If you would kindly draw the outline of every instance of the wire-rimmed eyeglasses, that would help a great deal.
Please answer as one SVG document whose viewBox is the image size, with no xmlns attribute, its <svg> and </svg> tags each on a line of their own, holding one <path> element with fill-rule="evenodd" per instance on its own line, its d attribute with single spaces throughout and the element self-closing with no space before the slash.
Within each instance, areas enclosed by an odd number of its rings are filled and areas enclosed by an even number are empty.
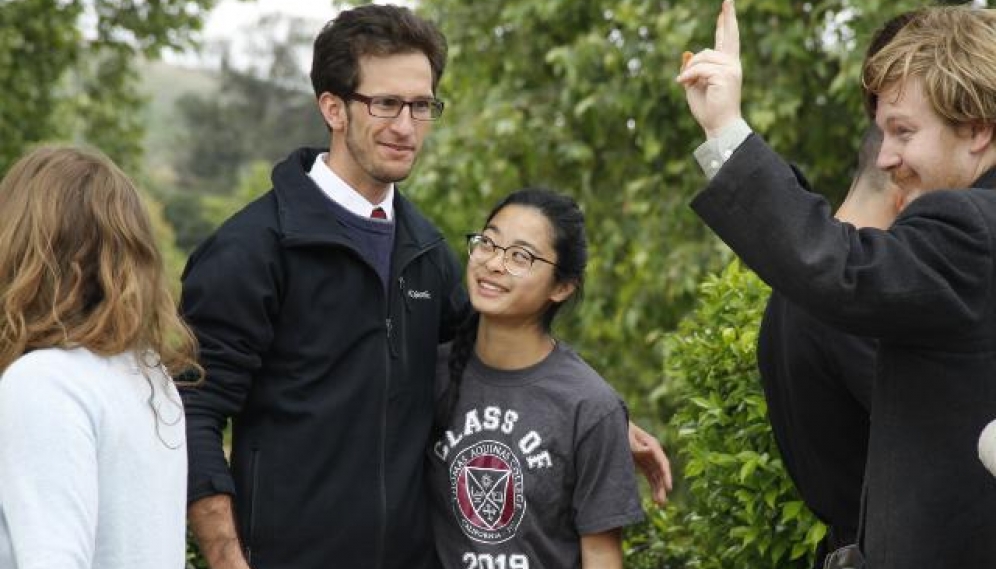
<svg viewBox="0 0 996 569">
<path fill-rule="evenodd" d="M 396 96 L 367 96 L 355 92 L 345 98 L 363 103 L 367 106 L 369 115 L 380 118 L 397 118 L 407 105 L 412 119 L 422 121 L 433 121 L 439 119 L 444 109 L 444 101 L 432 98 L 417 99 L 408 101 Z"/>
<path fill-rule="evenodd" d="M 483 263 L 494 257 L 496 251 L 501 251 L 503 266 L 508 273 L 514 276 L 523 276 L 530 271 L 535 261 L 540 261 L 556 267 L 556 263 L 535 255 L 523 247 L 515 245 L 504 247 L 498 245 L 488 237 L 479 233 L 471 233 L 466 235 L 469 257 L 476 262 Z"/>
</svg>

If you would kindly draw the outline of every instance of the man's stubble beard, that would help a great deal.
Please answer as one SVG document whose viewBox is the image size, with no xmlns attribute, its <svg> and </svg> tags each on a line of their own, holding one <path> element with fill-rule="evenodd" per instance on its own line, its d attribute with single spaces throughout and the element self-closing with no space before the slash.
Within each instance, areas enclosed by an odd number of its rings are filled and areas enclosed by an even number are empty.
<svg viewBox="0 0 996 569">
<path fill-rule="evenodd" d="M 376 141 L 372 139 L 370 144 L 374 145 L 369 156 L 362 160 L 360 158 L 365 156 L 360 148 L 361 144 L 353 137 L 353 114 L 347 106 L 346 111 L 348 121 L 345 135 L 346 149 L 350 154 L 354 163 L 360 166 L 363 171 L 375 181 L 382 184 L 391 184 L 403 181 L 409 177 L 417 162 L 420 149 L 416 150 L 412 162 L 404 173 L 400 175 L 391 174 L 376 166 L 376 162 L 372 157 L 376 151 Z"/>
</svg>

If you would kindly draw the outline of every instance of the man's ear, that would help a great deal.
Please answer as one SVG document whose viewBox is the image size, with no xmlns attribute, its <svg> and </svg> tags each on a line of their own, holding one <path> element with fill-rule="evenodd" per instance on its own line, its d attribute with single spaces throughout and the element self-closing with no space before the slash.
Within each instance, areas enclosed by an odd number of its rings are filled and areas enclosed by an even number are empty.
<svg viewBox="0 0 996 569">
<path fill-rule="evenodd" d="M 318 99 L 318 106 L 325 122 L 333 131 L 343 131 L 348 123 L 348 119 L 346 111 L 345 102 L 342 98 L 329 92 L 323 92 Z"/>
<path fill-rule="evenodd" d="M 976 122 L 971 125 L 971 144 L 970 148 L 973 153 L 977 153 L 985 151 L 993 141 L 994 125 L 991 123 Z"/>
</svg>

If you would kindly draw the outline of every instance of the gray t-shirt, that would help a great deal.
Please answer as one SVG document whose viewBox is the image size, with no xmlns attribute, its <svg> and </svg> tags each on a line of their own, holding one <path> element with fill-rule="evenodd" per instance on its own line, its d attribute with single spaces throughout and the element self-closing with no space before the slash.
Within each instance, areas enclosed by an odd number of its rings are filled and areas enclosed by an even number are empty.
<svg viewBox="0 0 996 569">
<path fill-rule="evenodd" d="M 431 442 L 427 460 L 436 547 L 443 567 L 466 569 L 491 567 L 513 569 L 580 568 L 580 536 L 614 529 L 644 519 L 627 436 L 627 417 L 624 404 L 614 390 L 572 350 L 560 342 L 548 357 L 532 367 L 513 371 L 492 369 L 473 356 L 464 372 L 459 401 L 443 438 Z M 445 365 L 440 366 L 439 384 L 445 382 Z"/>
</svg>

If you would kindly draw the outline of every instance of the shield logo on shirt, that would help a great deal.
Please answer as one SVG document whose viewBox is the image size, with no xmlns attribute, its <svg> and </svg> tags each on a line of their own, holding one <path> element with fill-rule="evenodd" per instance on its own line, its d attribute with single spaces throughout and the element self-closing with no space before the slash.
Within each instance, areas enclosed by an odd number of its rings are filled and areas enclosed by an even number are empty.
<svg viewBox="0 0 996 569">
<path fill-rule="evenodd" d="M 454 459 L 450 466 L 451 496 L 454 512 L 465 534 L 476 541 L 488 543 L 500 543 L 512 537 L 522 519 L 526 506 L 524 497 L 523 474 L 518 459 L 509 447 L 497 441 L 481 441 L 461 451 Z"/>
<path fill-rule="evenodd" d="M 510 469 L 481 468 L 468 466 L 466 470 L 466 482 L 472 506 L 475 512 L 490 528 L 494 528 L 501 520 L 501 515 L 504 509 L 510 478 Z"/>
</svg>

